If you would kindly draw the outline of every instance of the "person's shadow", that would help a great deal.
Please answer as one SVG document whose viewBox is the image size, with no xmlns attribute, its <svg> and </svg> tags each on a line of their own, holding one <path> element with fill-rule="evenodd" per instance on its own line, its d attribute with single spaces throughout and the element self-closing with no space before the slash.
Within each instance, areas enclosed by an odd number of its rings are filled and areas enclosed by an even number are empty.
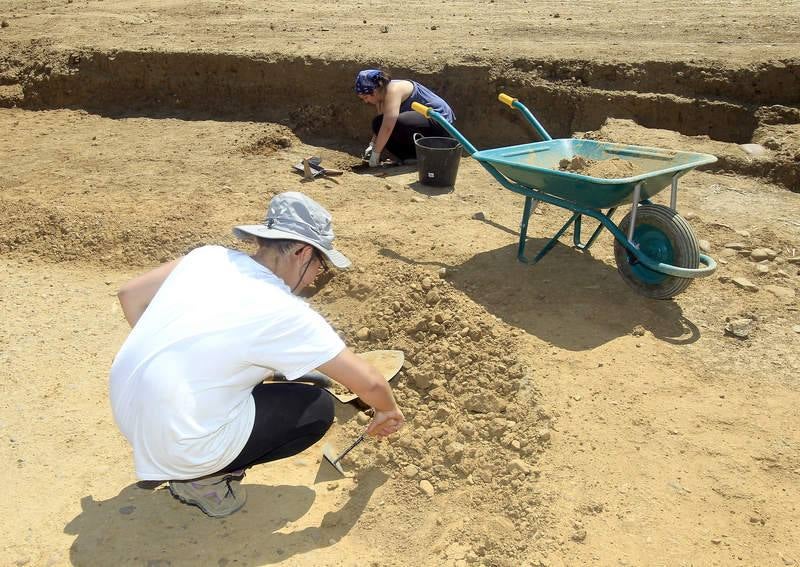
<svg viewBox="0 0 800 567">
<path fill-rule="evenodd" d="M 286 529 L 287 524 L 298 520 L 308 512 L 315 499 L 315 492 L 306 486 L 263 486 L 244 483 L 249 496 L 245 508 L 226 518 L 216 519 L 205 516 L 198 508 L 185 505 L 174 499 L 166 488 L 155 490 L 135 484 L 126 487 L 115 497 L 102 501 L 86 496 L 81 499 L 82 512 L 65 526 L 64 533 L 78 536 L 69 550 L 72 565 L 141 565 L 152 567 L 183 565 L 260 565 L 281 562 L 292 556 L 334 544 L 347 534 L 359 519 L 374 491 L 386 481 L 387 475 L 375 469 L 360 472 L 357 484 L 340 510 L 326 512 L 319 525 L 298 530 Z"/>
</svg>

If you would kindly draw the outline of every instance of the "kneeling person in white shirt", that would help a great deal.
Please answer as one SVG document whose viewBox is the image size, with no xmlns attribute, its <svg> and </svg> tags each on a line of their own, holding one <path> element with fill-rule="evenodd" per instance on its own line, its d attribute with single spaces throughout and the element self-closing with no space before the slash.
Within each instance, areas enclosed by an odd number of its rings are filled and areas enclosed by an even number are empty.
<svg viewBox="0 0 800 567">
<path fill-rule="evenodd" d="M 142 480 L 168 481 L 172 495 L 214 517 L 227 516 L 243 506 L 246 496 L 240 482 L 248 467 L 294 455 L 315 444 L 325 434 L 333 422 L 333 403 L 329 394 L 319 387 L 297 383 L 262 383 L 271 372 L 279 372 L 290 382 L 317 368 L 351 390 L 376 411 L 367 432 L 382 438 L 401 429 L 405 421 L 382 374 L 347 348 L 327 322 L 297 295 L 332 265 L 341 270 L 349 267 L 350 261 L 332 246 L 334 236 L 329 212 L 302 193 L 288 192 L 272 198 L 263 224 L 235 226 L 234 233 L 241 239 L 255 239 L 259 247 L 253 255 L 219 246 L 205 246 L 127 282 L 118 294 L 126 318 L 133 328 L 111 366 L 110 395 L 115 421 L 132 446 L 137 477 Z"/>
</svg>

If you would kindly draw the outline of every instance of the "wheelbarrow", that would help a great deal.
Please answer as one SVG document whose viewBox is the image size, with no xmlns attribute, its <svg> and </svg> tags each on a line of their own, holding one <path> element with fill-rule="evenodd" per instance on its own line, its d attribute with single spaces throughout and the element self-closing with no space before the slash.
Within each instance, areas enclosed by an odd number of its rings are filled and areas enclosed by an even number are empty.
<svg viewBox="0 0 800 567">
<path fill-rule="evenodd" d="M 694 278 L 710 276 L 717 268 L 712 258 L 700 252 L 697 238 L 686 220 L 677 213 L 678 179 L 695 167 L 715 162 L 717 158 L 712 155 L 580 139 L 553 139 L 529 110 L 515 98 L 500 93 L 499 100 L 510 107 L 519 110 L 544 141 L 480 151 L 437 112 L 419 103 L 413 103 L 412 108 L 441 126 L 504 187 L 525 197 L 520 227 L 517 257 L 521 262 L 535 264 L 553 248 L 563 234 L 572 226 L 574 248 L 588 250 L 605 227 L 615 237 L 614 249 L 617 268 L 624 281 L 639 293 L 654 299 L 668 299 L 684 291 Z M 525 254 L 528 224 L 535 201 L 542 201 L 573 212 L 572 216 L 531 260 Z M 573 160 L 576 156 L 588 160 L 602 161 L 616 158 L 630 162 L 636 170 L 630 177 L 608 179 L 558 169 L 563 159 Z M 600 222 L 586 242 L 581 239 L 582 219 L 585 215 Z M 649 199 L 667 187 L 671 187 L 670 206 L 654 204 Z M 611 220 L 618 207 L 630 202 L 632 207 L 618 225 Z"/>
</svg>

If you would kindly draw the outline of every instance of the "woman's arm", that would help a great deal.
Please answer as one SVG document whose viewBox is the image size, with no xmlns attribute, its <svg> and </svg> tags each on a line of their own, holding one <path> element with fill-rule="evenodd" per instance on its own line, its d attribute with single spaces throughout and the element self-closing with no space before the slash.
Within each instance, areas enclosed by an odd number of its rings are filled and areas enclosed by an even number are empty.
<svg viewBox="0 0 800 567">
<path fill-rule="evenodd" d="M 386 88 L 386 94 L 382 106 L 382 110 L 383 118 L 381 127 L 376 137 L 373 150 L 379 154 L 383 151 L 396 124 L 404 94 L 407 89 L 404 88 L 406 81 L 391 81 Z"/>
<path fill-rule="evenodd" d="M 366 403 L 375 409 L 375 415 L 368 429 L 368 433 L 376 436 L 383 437 L 396 432 L 403 426 L 405 419 L 395 401 L 388 383 L 378 370 L 346 348 L 345 350 L 328 362 L 319 367 L 320 371 L 347 387 Z"/>
<path fill-rule="evenodd" d="M 142 315 L 160 287 L 171 272 L 177 265 L 181 257 L 168 263 L 162 265 L 129 281 L 122 286 L 117 295 L 126 319 L 132 328 Z"/>
</svg>

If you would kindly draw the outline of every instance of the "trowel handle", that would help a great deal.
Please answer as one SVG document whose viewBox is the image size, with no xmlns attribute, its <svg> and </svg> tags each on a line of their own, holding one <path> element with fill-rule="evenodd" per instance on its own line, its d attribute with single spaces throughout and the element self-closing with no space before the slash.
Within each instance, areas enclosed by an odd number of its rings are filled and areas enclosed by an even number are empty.
<svg viewBox="0 0 800 567">
<path fill-rule="evenodd" d="M 366 432 L 364 432 L 346 449 L 339 455 L 333 463 L 334 464 L 338 463 L 338 462 L 354 448 L 365 439 Z"/>
</svg>

